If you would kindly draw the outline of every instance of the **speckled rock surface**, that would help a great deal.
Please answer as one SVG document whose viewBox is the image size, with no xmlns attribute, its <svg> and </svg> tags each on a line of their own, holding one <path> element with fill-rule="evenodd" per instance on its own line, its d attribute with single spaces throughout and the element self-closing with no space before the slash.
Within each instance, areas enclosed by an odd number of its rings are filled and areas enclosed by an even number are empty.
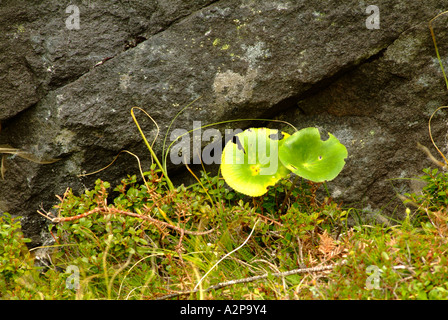
<svg viewBox="0 0 448 320">
<path fill-rule="evenodd" d="M 0 118 L 2 122 L 0 142 L 31 153 L 40 159 L 61 158 L 55 164 L 39 165 L 17 157 L 5 158 L 5 179 L 0 186 L 0 210 L 24 216 L 24 230 L 38 244 L 43 221 L 35 212 L 41 206 L 48 210 L 55 202 L 54 194 L 62 194 L 68 186 L 79 192 L 99 178 L 113 183 L 136 171 L 136 163 L 130 156 L 121 155 L 116 164 L 100 174 L 83 178 L 76 177 L 81 173 L 95 171 L 110 163 L 119 151 L 125 149 L 136 153 L 147 166 L 149 155 L 130 116 L 130 108 L 137 105 L 148 111 L 160 127 L 162 137 L 171 121 L 181 108 L 197 98 L 202 97 L 177 118 L 172 127 L 191 130 L 194 120 L 205 124 L 237 118 L 282 118 L 298 127 L 315 126 L 338 137 L 348 148 L 349 158 L 345 169 L 329 186 L 333 196 L 339 201 L 375 212 L 387 206 L 390 213 L 404 211 L 394 199 L 394 191 L 410 190 L 410 181 L 388 179 L 409 178 L 420 173 L 422 168 L 429 165 L 424 155 L 415 148 L 417 140 L 429 146 L 426 123 L 431 112 L 448 100 L 427 24 L 430 19 L 447 7 L 448 3 L 433 0 L 423 3 L 408 1 L 376 1 L 380 12 L 380 29 L 370 29 L 365 26 L 371 12 L 366 12 L 367 4 L 361 1 L 275 1 L 223 0 L 217 1 L 136 1 L 125 4 L 121 1 L 85 1 L 79 7 L 80 29 L 73 30 L 66 28 L 66 6 L 52 1 L 42 1 L 34 5 L 24 1 L 2 1 L 0 23 L 7 31 L 1 35 Z M 434 119 L 434 132 L 444 148 L 446 125 L 440 116 Z M 445 20 L 437 23 L 441 54 L 446 57 L 446 42 Z M 151 140 L 156 131 L 152 122 L 140 113 L 138 119 Z M 154 145 L 160 155 L 162 138 Z"/>
</svg>

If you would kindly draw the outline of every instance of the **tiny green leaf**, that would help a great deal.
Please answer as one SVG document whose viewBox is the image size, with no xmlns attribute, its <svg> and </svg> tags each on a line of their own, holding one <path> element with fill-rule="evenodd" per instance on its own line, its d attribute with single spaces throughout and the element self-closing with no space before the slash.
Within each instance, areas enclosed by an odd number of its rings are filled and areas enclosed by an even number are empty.
<svg viewBox="0 0 448 320">
<path fill-rule="evenodd" d="M 345 164 L 345 159 L 348 155 L 346 148 L 338 139 L 329 133 L 329 138 L 325 141 L 321 140 L 318 128 L 305 128 L 288 137 L 279 148 L 279 157 L 284 166 L 296 174 L 306 179 L 316 182 L 330 181 L 336 177 L 341 171 Z"/>
</svg>

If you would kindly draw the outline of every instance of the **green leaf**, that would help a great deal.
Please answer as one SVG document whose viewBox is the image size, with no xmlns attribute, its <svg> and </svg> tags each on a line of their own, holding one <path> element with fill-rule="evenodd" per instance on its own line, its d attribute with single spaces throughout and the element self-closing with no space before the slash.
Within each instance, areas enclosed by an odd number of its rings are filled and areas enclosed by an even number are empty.
<svg viewBox="0 0 448 320">
<path fill-rule="evenodd" d="M 224 178 L 228 185 L 239 192 L 253 197 L 260 196 L 266 193 L 268 187 L 276 184 L 279 180 L 287 175 L 290 171 L 278 160 L 278 149 L 289 134 L 274 129 L 262 128 L 250 128 L 234 136 L 226 145 L 222 153 L 221 171 Z"/>
<path fill-rule="evenodd" d="M 285 139 L 283 143 L 279 148 L 279 157 L 284 166 L 296 174 L 306 179 L 316 182 L 330 181 L 336 177 L 341 171 L 345 164 L 345 159 L 348 155 L 346 148 L 336 137 L 329 133 L 329 138 L 325 141 L 321 140 L 318 128 L 306 128 L 297 132 Z"/>
</svg>

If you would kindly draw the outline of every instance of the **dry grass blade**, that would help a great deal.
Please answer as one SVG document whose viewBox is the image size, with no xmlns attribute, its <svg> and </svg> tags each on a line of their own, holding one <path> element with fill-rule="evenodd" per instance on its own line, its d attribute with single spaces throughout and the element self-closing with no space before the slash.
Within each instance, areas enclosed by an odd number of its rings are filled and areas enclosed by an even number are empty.
<svg viewBox="0 0 448 320">
<path fill-rule="evenodd" d="M 435 34 L 433 29 L 432 22 L 434 21 L 441 16 L 447 14 L 448 12 L 448 11 L 445 11 L 439 14 L 429 21 L 429 27 L 433 41 L 437 57 L 443 74 L 446 83 L 447 89 L 448 87 L 448 82 L 443 65 L 442 60 L 440 57 L 440 56 L 437 45 Z"/>
<path fill-rule="evenodd" d="M 41 164 L 48 164 L 53 163 L 59 160 L 61 159 L 56 159 L 42 160 L 40 159 L 36 156 L 28 152 L 22 151 L 19 149 L 7 147 L 0 147 L 0 153 L 7 154 L 15 155 L 30 161 Z"/>
<path fill-rule="evenodd" d="M 431 153 L 428 148 L 424 146 L 419 143 L 417 143 L 417 147 L 423 151 L 433 163 L 440 167 L 445 168 L 447 167 L 447 165 L 440 161 L 435 158 Z"/>
<path fill-rule="evenodd" d="M 2 180 L 4 180 L 5 170 L 6 170 L 5 167 L 5 157 L 6 156 L 2 155 L 0 166 L 0 173 Z"/>
<path fill-rule="evenodd" d="M 2 179 L 4 179 L 5 171 L 6 171 L 5 166 L 5 154 L 9 154 L 14 156 L 18 156 L 29 161 L 40 164 L 50 164 L 58 161 L 61 159 L 52 159 L 44 160 L 40 159 L 36 156 L 28 152 L 22 151 L 19 149 L 13 148 L 9 146 L 2 146 L 4 147 L 0 147 L 0 154 L 3 154 L 1 161 L 0 168 L 0 172 Z"/>
<path fill-rule="evenodd" d="M 196 285 L 194 289 L 197 289 L 198 287 L 201 283 L 212 270 L 223 260 L 232 254 L 240 249 L 245 245 L 252 235 L 259 221 L 259 219 L 257 219 L 249 235 L 243 243 L 238 247 L 225 255 L 207 271 L 207 272 L 199 281 Z"/>
<path fill-rule="evenodd" d="M 439 153 L 443 158 L 445 162 L 445 165 L 442 167 L 446 167 L 448 165 L 448 161 L 445 156 L 439 149 L 435 143 L 432 136 L 431 129 L 431 121 L 436 112 L 442 109 L 448 108 L 448 106 L 442 106 L 438 108 L 432 113 L 432 114 L 428 122 L 428 127 L 430 138 L 434 146 Z"/>
<path fill-rule="evenodd" d="M 121 153 L 127 153 L 135 157 L 138 163 L 140 173 L 144 181 L 145 181 L 144 176 L 139 157 L 133 153 L 126 150 L 121 150 L 110 163 L 106 166 L 100 169 L 93 172 L 82 174 L 78 175 L 78 177 L 83 177 L 91 175 L 96 174 L 107 169 L 108 168 L 117 160 Z"/>
</svg>

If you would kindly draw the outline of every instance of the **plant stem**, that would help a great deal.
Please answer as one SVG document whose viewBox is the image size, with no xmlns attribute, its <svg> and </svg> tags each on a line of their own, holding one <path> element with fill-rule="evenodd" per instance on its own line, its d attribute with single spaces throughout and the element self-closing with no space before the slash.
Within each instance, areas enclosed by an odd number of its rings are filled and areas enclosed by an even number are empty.
<svg viewBox="0 0 448 320">
<path fill-rule="evenodd" d="M 237 251 L 243 247 L 245 245 L 252 235 L 259 221 L 259 219 L 257 219 L 249 235 L 243 243 L 238 247 L 225 255 L 208 270 L 207 272 L 200 280 L 196 285 L 194 289 L 195 290 L 199 287 L 203 280 L 219 263 L 233 253 Z"/>
<path fill-rule="evenodd" d="M 298 181 L 298 179 L 301 177 L 297 175 L 296 176 L 293 181 L 291 187 L 288 191 L 288 193 L 287 193 L 280 209 L 279 212 L 282 213 L 286 205 L 286 203 L 289 198 L 291 194 L 293 189 Z"/>
<path fill-rule="evenodd" d="M 146 138 L 134 114 L 133 109 L 131 109 L 131 114 L 136 125 L 145 143 L 153 158 L 161 170 L 165 177 L 169 188 L 172 192 L 175 189 L 173 184 L 171 180 L 170 180 L 166 171 L 159 161 L 155 153 Z"/>
<path fill-rule="evenodd" d="M 448 11 L 446 11 L 437 15 L 437 16 L 430 20 L 429 25 L 429 27 L 433 41 L 437 58 L 439 62 L 444 78 L 447 87 L 448 89 L 448 82 L 443 65 L 442 60 L 439 53 L 438 49 L 434 32 L 432 25 L 432 22 L 440 16 L 448 13 Z"/>
</svg>

